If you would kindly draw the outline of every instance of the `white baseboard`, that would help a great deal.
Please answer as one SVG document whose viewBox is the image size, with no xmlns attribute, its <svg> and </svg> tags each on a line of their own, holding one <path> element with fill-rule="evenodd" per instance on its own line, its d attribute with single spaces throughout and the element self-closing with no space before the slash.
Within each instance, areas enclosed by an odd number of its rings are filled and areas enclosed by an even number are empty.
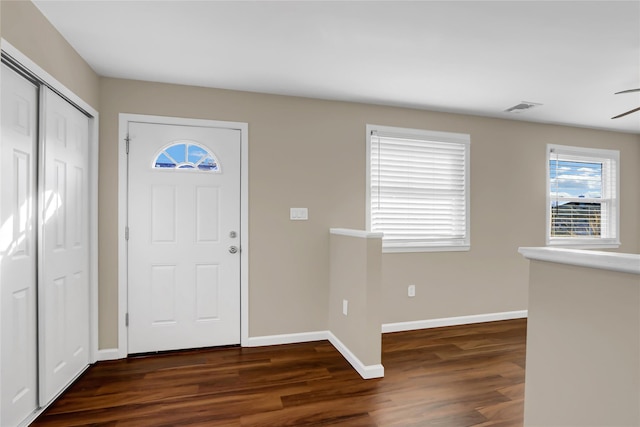
<svg viewBox="0 0 640 427">
<path fill-rule="evenodd" d="M 39 408 L 36 410 L 26 418 L 19 424 L 18 423 L 18 427 L 27 427 L 31 425 L 48 407 L 50 404 L 45 407 L 41 408 Z"/>
<path fill-rule="evenodd" d="M 328 338 L 331 343 L 363 378 L 364 379 L 380 378 L 384 376 L 384 368 L 382 364 L 370 365 L 365 365 L 360 361 L 358 357 L 353 354 L 334 334 L 329 331 L 328 334 Z"/>
<path fill-rule="evenodd" d="M 109 349 L 104 349 L 98 350 L 97 355 L 97 361 L 102 361 L 115 360 L 119 359 L 126 358 L 126 355 L 122 356 L 118 348 L 113 348 Z"/>
<path fill-rule="evenodd" d="M 384 376 L 384 368 L 382 364 L 370 365 L 364 365 L 331 331 L 316 331 L 310 332 L 251 337 L 242 343 L 242 347 L 255 347 L 298 343 L 327 340 L 331 343 L 364 379 L 379 378 Z M 387 333 L 450 326 L 524 318 L 528 316 L 528 310 L 515 311 L 434 319 L 383 324 L 381 333 Z M 97 360 L 102 361 L 122 359 L 127 357 L 121 355 L 118 348 L 98 350 Z"/>
<path fill-rule="evenodd" d="M 454 317 L 415 321 L 392 323 L 382 324 L 382 333 L 386 333 L 424 329 L 449 326 L 478 323 L 524 318 L 528 317 L 528 310 L 493 313 Z"/>
<path fill-rule="evenodd" d="M 242 346 L 247 347 L 256 347 L 263 346 L 287 344 L 308 342 L 315 341 L 328 340 L 328 331 L 314 331 L 316 332 L 311 332 L 287 334 L 265 336 L 253 337 L 249 337 L 246 342 L 242 343 Z"/>
<path fill-rule="evenodd" d="M 298 343 L 316 341 L 328 340 L 364 379 L 378 378 L 384 376 L 384 368 L 381 364 L 377 365 L 364 365 L 338 338 L 329 331 L 317 331 L 313 332 L 300 333 L 253 337 L 248 338 L 247 342 L 242 344 L 245 347 L 254 347 Z"/>
<path fill-rule="evenodd" d="M 267 336 L 249 337 L 245 342 L 241 343 L 243 347 L 254 347 L 285 344 L 300 343 L 304 342 L 328 340 L 328 331 L 317 331 L 313 332 L 273 335 Z M 97 351 L 97 360 L 102 361 L 122 359 L 127 357 L 127 355 L 121 355 L 118 348 L 113 348 L 109 349 L 102 349 Z"/>
<path fill-rule="evenodd" d="M 38 408 L 18 424 L 18 427 L 28 427 L 56 401 L 71 385 L 89 369 L 90 365 L 88 365 L 80 371 L 73 379 L 60 390 L 57 393 L 54 397 L 50 399 L 48 403 L 44 404 L 46 405 Z"/>
</svg>

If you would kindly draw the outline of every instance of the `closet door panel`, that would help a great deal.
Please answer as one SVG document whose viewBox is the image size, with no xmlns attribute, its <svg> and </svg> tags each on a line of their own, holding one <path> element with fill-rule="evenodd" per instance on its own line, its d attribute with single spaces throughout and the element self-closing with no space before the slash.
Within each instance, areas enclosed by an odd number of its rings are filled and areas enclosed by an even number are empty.
<svg viewBox="0 0 640 427">
<path fill-rule="evenodd" d="M 35 208 L 36 202 L 36 161 L 38 90 L 34 85 L 3 64 L 1 77 L 2 87 L 0 155 L 0 249 L 1 327 L 1 375 L 0 426 L 15 426 L 37 409 L 37 399 L 36 258 L 37 253 Z"/>
<path fill-rule="evenodd" d="M 52 91 L 44 88 L 41 100 L 41 110 L 43 114 L 41 177 L 41 224 L 39 285 L 40 403 L 43 407 L 59 394 L 89 363 L 89 258 L 88 235 L 88 197 L 87 184 L 89 120 L 86 116 Z"/>
</svg>

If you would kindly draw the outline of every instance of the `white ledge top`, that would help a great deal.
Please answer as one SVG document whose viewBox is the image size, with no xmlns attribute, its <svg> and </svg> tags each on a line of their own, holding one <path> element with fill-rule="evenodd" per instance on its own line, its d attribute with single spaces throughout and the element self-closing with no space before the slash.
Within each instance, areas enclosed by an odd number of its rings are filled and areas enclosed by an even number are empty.
<svg viewBox="0 0 640 427">
<path fill-rule="evenodd" d="M 330 234 L 347 236 L 361 238 L 383 238 L 383 232 L 369 232 L 362 230 L 351 229 L 341 228 L 330 228 Z"/>
<path fill-rule="evenodd" d="M 533 260 L 552 262 L 607 270 L 635 274 L 640 275 L 640 255 L 636 254 L 621 253 L 598 251 L 556 248 L 546 247 L 519 247 L 518 252 L 528 259 Z"/>
</svg>

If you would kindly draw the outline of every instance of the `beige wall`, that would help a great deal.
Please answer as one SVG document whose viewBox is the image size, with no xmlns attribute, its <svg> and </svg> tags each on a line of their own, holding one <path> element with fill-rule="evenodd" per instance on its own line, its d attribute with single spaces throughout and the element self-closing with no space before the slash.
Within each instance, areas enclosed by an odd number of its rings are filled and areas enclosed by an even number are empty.
<svg viewBox="0 0 640 427">
<path fill-rule="evenodd" d="M 387 312 L 384 322 L 406 321 L 412 318 L 434 318 L 527 309 L 527 264 L 517 253 L 518 246 L 545 246 L 545 145 L 549 143 L 621 150 L 621 220 L 622 252 L 638 253 L 640 249 L 636 236 L 640 235 L 640 194 L 637 190 L 640 179 L 640 169 L 636 160 L 640 152 L 640 136 L 627 135 L 576 128 L 460 116 L 446 116 L 436 125 L 436 130 L 452 130 L 471 134 L 471 251 L 467 253 L 414 254 L 410 255 L 389 254 L 384 256 L 383 281 L 386 300 L 393 309 Z M 410 300 L 406 298 L 406 287 L 410 282 L 417 284 L 417 297 Z"/>
<path fill-rule="evenodd" d="M 517 255 L 516 247 L 544 245 L 545 197 L 545 143 L 622 149 L 622 252 L 640 252 L 640 195 L 636 189 L 640 179 L 640 136 L 416 110 L 110 79 L 99 79 L 29 1 L 1 1 L 1 35 L 100 112 L 100 218 L 99 222 L 100 278 L 100 348 L 117 347 L 117 113 L 125 112 L 249 122 L 250 204 L 250 336 L 327 330 L 328 267 L 329 263 L 328 232 L 329 227 L 363 228 L 365 224 L 365 127 L 366 123 L 467 133 L 471 134 L 471 251 L 459 253 L 392 254 L 383 256 L 383 323 L 527 309 L 527 263 Z M 309 207 L 310 221 L 288 221 L 289 207 Z M 417 284 L 417 297 L 408 300 L 406 293 L 408 283 Z"/>
<path fill-rule="evenodd" d="M 623 252 L 640 252 L 640 195 L 636 189 L 640 179 L 640 137 L 635 135 L 398 108 L 229 91 L 104 78 L 101 82 L 100 222 L 101 347 L 116 346 L 116 306 L 117 130 L 117 114 L 122 112 L 248 122 L 249 126 L 250 280 L 250 336 L 257 336 L 323 330 L 328 328 L 327 309 L 329 258 L 329 227 L 361 228 L 365 227 L 365 127 L 366 123 L 466 133 L 471 134 L 471 252 L 383 255 L 383 323 L 527 309 L 527 262 L 516 253 L 519 246 L 543 246 L 545 242 L 545 148 L 547 143 L 618 149 L 622 151 L 622 248 Z M 309 207 L 309 221 L 289 221 L 289 207 Z M 412 282 L 417 288 L 417 297 L 408 299 L 406 286 Z"/>
<path fill-rule="evenodd" d="M 1 36 L 87 103 L 97 110 L 99 95 L 98 76 L 39 11 L 31 1 L 10 1 L 2 0 L 0 4 L 2 10 L 1 19 Z"/>
<path fill-rule="evenodd" d="M 380 302 L 382 240 L 378 238 L 355 237 L 335 234 L 330 235 L 330 273 L 328 319 L 328 328 L 359 360 L 365 366 L 379 365 L 381 361 L 381 323 Z M 343 300 L 348 301 L 347 316 L 343 312 Z"/>
</svg>

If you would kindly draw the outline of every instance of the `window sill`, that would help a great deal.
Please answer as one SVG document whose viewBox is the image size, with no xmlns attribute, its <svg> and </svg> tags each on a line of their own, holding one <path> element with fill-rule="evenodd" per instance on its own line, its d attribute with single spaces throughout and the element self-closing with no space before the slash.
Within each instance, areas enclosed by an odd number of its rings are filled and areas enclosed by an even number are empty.
<svg viewBox="0 0 640 427">
<path fill-rule="evenodd" d="M 628 254 L 615 252 L 587 251 L 572 249 L 541 247 L 519 247 L 518 252 L 528 259 L 532 260 L 558 263 L 627 273 L 636 274 L 640 274 L 640 255 L 636 254 Z"/>
<path fill-rule="evenodd" d="M 577 249 L 617 249 L 620 247 L 621 243 L 615 240 L 599 241 L 588 240 L 588 241 L 555 240 L 554 240 L 547 240 L 547 246 L 556 248 Z"/>
<path fill-rule="evenodd" d="M 431 246 L 387 246 L 385 247 L 383 242 L 382 253 L 407 253 L 430 252 L 455 252 L 470 251 L 470 245 L 453 245 Z"/>
</svg>

